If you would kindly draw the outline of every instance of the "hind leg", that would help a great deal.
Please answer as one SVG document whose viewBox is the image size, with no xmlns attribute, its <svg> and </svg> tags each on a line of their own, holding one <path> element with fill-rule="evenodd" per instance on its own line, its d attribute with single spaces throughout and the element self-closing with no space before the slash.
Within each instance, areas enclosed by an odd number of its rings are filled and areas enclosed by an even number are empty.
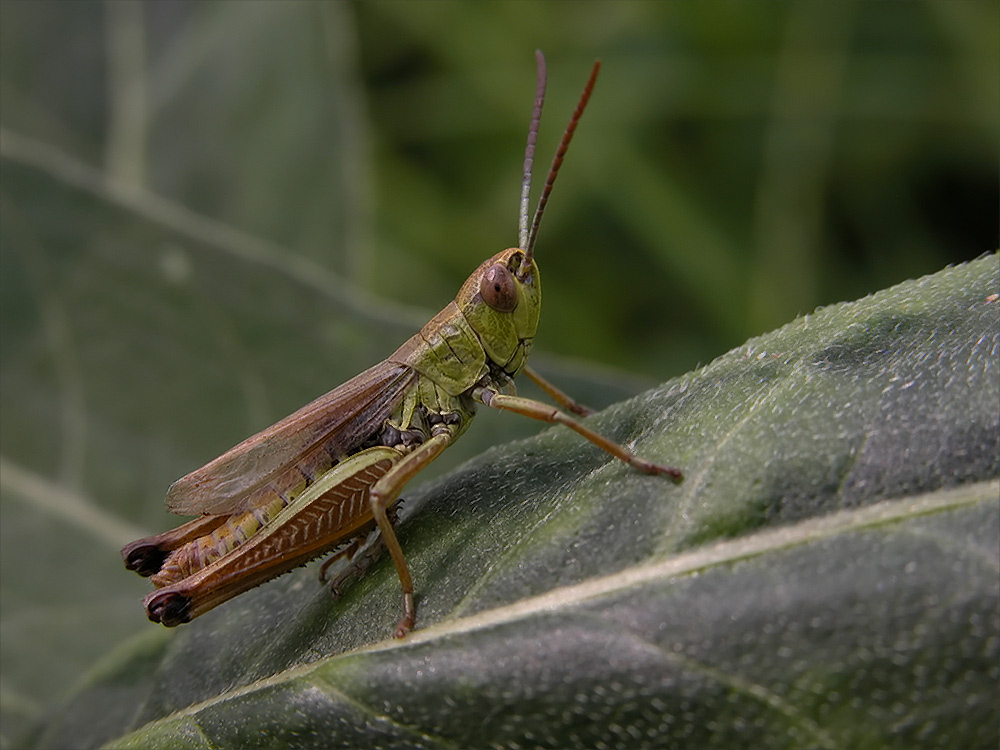
<svg viewBox="0 0 1000 750">
<path fill-rule="evenodd" d="M 360 535 L 351 540 L 346 547 L 332 555 L 321 564 L 319 571 L 319 581 L 327 585 L 334 600 L 339 599 L 345 591 L 366 575 L 371 566 L 380 559 L 387 549 L 381 533 L 377 533 L 374 539 L 368 542 L 374 530 L 368 534 Z M 394 506 L 387 510 L 388 519 L 394 530 L 398 525 L 398 512 L 402 502 L 401 498 Z M 348 564 L 333 576 L 328 578 L 327 574 L 330 567 L 346 557 Z"/>
</svg>

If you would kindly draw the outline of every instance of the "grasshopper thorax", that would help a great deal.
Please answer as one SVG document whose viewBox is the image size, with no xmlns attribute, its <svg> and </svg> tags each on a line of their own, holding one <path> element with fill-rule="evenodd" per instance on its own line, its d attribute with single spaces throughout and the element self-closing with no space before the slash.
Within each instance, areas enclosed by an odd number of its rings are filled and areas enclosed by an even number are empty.
<svg viewBox="0 0 1000 750">
<path fill-rule="evenodd" d="M 489 359 L 513 377 L 524 365 L 537 328 L 540 311 L 540 281 L 537 267 L 533 259 L 529 261 L 528 273 L 518 274 L 526 253 L 518 248 L 509 248 L 484 261 L 469 277 L 460 289 L 455 302 L 477 335 Z"/>
</svg>

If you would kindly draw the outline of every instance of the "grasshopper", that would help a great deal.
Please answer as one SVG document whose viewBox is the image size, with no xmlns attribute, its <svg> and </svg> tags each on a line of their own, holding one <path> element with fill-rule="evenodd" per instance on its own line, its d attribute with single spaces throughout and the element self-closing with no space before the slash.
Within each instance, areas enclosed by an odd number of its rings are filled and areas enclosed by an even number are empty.
<svg viewBox="0 0 1000 750">
<path fill-rule="evenodd" d="M 376 528 L 378 552 L 387 547 L 402 586 L 402 615 L 393 633 L 402 638 L 416 623 L 413 580 L 395 531 L 395 506 L 404 485 L 446 449 L 468 428 L 479 404 L 568 427 L 606 452 L 643 472 L 682 481 L 681 471 L 645 460 L 596 433 L 556 407 L 516 395 L 512 379 L 522 372 L 563 408 L 581 417 L 590 413 L 526 365 L 540 313 L 540 280 L 533 252 L 540 221 L 567 148 L 595 84 L 601 62 L 596 61 L 555 154 L 529 229 L 528 218 L 531 172 L 546 86 L 545 58 L 537 51 L 537 87 L 525 154 L 519 216 L 519 246 L 503 250 L 482 263 L 463 284 L 455 298 L 391 356 L 179 480 L 169 487 L 165 504 L 176 514 L 200 516 L 170 531 L 132 542 L 121 551 L 127 568 L 150 578 L 157 588 L 142 601 L 149 619 L 169 627 L 184 623 L 239 594 L 326 553 L 337 553 L 322 567 L 321 579 L 331 561 L 346 556 L 357 572 L 373 555 L 354 556 Z"/>
</svg>

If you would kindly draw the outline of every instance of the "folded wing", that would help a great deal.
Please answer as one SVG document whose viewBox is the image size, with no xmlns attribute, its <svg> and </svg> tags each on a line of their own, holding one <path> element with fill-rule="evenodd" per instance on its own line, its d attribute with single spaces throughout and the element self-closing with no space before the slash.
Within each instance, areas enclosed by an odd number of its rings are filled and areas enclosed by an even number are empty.
<svg viewBox="0 0 1000 750">
<path fill-rule="evenodd" d="M 166 502 L 170 511 L 183 515 L 212 514 L 232 514 L 256 507 L 262 497 L 309 479 L 312 467 L 320 467 L 349 454 L 373 434 L 389 416 L 416 379 L 415 370 L 397 363 L 381 362 L 312 402 L 265 430 L 249 438 L 204 466 L 178 480 L 168 489 Z"/>
</svg>

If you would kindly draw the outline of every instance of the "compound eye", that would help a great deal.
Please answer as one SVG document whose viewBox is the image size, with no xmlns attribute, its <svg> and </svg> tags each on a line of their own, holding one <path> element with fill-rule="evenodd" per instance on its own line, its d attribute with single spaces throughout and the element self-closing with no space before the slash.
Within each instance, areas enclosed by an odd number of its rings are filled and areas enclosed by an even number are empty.
<svg viewBox="0 0 1000 750">
<path fill-rule="evenodd" d="M 518 303 L 517 291 L 514 278 L 509 270 L 503 264 L 495 264 L 489 268 L 482 278 L 480 285 L 480 291 L 483 299 L 492 309 L 502 312 L 510 312 L 514 310 Z"/>
</svg>

